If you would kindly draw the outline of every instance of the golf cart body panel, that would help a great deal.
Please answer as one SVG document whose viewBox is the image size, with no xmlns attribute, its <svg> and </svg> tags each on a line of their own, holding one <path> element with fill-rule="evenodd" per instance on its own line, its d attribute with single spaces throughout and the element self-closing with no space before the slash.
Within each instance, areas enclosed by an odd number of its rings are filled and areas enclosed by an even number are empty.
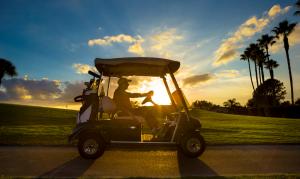
<svg viewBox="0 0 300 179">
<path fill-rule="evenodd" d="M 70 139 L 71 140 L 77 139 L 78 138 L 88 133 L 94 133 L 102 136 L 106 143 L 109 144 L 113 141 L 141 141 L 141 127 L 140 123 L 138 123 L 132 120 L 102 120 L 100 121 L 92 121 L 79 124 L 76 126 Z"/>
<path fill-rule="evenodd" d="M 101 75 L 103 73 L 104 76 L 116 77 L 127 76 L 153 76 L 159 77 L 164 75 L 169 72 L 167 68 L 165 67 L 168 67 L 172 73 L 176 72 L 179 68 L 180 66 L 180 62 L 160 58 L 138 57 L 132 57 L 128 58 L 122 58 L 106 59 L 96 58 L 95 61 L 95 66 Z"/>
<path fill-rule="evenodd" d="M 78 123 L 74 128 L 73 133 L 68 136 L 69 141 L 79 139 L 78 148 L 80 155 L 86 158 L 97 158 L 101 156 L 105 149 L 105 145 L 116 146 L 120 145 L 133 146 L 178 146 L 185 155 L 191 157 L 198 157 L 205 151 L 205 142 L 198 129 L 202 126 L 200 120 L 189 115 L 189 105 L 173 74 L 180 68 L 180 62 L 176 61 L 159 58 L 139 57 L 132 57 L 128 58 L 121 58 L 107 59 L 95 58 L 95 66 L 101 75 L 99 75 L 91 71 L 87 72 L 95 78 L 84 84 L 88 86 L 82 96 L 78 96 L 74 98 L 75 102 L 82 102 L 86 107 L 80 109 L 80 114 L 84 114 L 84 110 L 91 109 L 89 117 L 87 121 L 82 123 Z M 121 77 L 124 76 L 139 76 L 160 77 L 163 81 L 175 112 L 166 115 L 171 121 L 164 124 L 164 129 L 158 136 L 154 137 L 146 133 L 153 138 L 149 139 L 142 134 L 142 128 L 143 126 L 140 116 L 134 116 L 127 110 L 128 116 L 124 117 L 118 117 L 117 113 L 123 108 L 116 107 L 113 100 L 108 95 L 109 86 L 111 77 Z M 107 96 L 102 88 L 99 96 L 100 85 L 104 76 L 108 77 Z M 171 93 L 166 79 L 166 74 L 169 74 L 176 89 L 173 93 Z M 85 98 L 84 93 L 91 90 L 97 91 L 89 98 Z M 157 106 L 148 95 L 144 100 L 142 104 L 146 101 L 152 103 Z M 108 113 L 110 119 L 102 119 L 102 112 Z M 90 103 L 86 103 L 84 99 L 89 99 Z M 104 107 L 105 104 L 109 104 L 109 108 Z M 100 111 L 100 121 L 98 114 Z M 80 120 L 80 115 L 77 116 Z M 91 107 L 87 108 L 89 104 Z M 145 99 L 150 98 L 150 100 Z"/>
</svg>

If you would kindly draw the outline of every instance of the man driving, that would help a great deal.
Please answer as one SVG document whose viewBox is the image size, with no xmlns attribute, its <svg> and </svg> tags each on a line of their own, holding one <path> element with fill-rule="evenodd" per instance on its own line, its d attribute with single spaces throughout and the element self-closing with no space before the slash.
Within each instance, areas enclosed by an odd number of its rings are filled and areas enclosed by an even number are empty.
<svg viewBox="0 0 300 179">
<path fill-rule="evenodd" d="M 159 125 L 158 127 L 159 122 L 158 121 L 148 108 L 146 107 L 133 108 L 130 102 L 130 98 L 137 98 L 141 97 L 152 96 L 153 95 L 153 91 L 149 91 L 148 93 L 130 93 L 125 91 L 128 89 L 129 83 L 127 83 L 132 81 L 125 78 L 120 78 L 118 81 L 118 88 L 115 90 L 113 98 L 117 106 L 129 111 L 132 115 L 143 116 L 146 121 L 151 130 L 151 131 L 153 135 L 157 134 L 160 130 Z"/>
</svg>

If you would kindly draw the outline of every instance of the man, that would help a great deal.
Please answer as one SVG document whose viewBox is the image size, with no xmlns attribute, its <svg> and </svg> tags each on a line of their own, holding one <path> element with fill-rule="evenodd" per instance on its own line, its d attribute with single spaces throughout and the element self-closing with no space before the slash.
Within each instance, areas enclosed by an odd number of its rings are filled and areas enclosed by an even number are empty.
<svg viewBox="0 0 300 179">
<path fill-rule="evenodd" d="M 149 91 L 148 93 L 130 93 L 125 91 L 128 89 L 129 83 L 127 83 L 132 81 L 125 78 L 119 78 L 118 83 L 119 87 L 115 90 L 113 98 L 117 106 L 118 107 L 125 108 L 123 109 L 127 110 L 134 115 L 140 116 L 144 117 L 147 123 L 150 128 L 153 135 L 157 134 L 160 130 L 159 125 L 158 127 L 159 122 L 158 121 L 148 108 L 146 107 L 133 108 L 130 102 L 130 98 L 134 98 L 145 97 L 150 95 L 152 96 L 153 95 L 153 91 Z"/>
</svg>

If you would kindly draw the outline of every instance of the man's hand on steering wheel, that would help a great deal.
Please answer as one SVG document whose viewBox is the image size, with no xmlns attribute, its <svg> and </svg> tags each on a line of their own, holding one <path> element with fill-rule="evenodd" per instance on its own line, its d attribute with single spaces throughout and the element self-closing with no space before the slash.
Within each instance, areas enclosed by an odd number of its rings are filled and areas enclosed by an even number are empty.
<svg viewBox="0 0 300 179">
<path fill-rule="evenodd" d="M 150 102 L 154 104 L 155 106 L 155 103 L 153 102 L 151 97 L 155 94 L 154 93 L 153 91 L 149 91 L 146 95 L 147 95 L 145 99 L 143 100 L 142 104 L 144 104 L 148 102 Z"/>
</svg>

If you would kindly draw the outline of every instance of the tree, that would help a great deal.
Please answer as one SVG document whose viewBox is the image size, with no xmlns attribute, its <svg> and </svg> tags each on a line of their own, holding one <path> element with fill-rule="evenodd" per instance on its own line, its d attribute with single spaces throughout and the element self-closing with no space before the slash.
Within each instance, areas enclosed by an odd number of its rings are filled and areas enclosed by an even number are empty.
<svg viewBox="0 0 300 179">
<path fill-rule="evenodd" d="M 279 105 L 281 100 L 283 100 L 285 99 L 286 91 L 283 83 L 276 79 L 274 79 L 275 92 L 276 100 L 276 104 Z M 267 79 L 265 82 L 265 90 L 266 96 L 268 101 L 271 102 L 273 101 L 273 92 L 271 79 Z M 254 106 L 258 106 L 257 99 L 261 96 L 259 95 L 262 88 L 262 85 L 255 89 L 255 90 L 252 95 L 253 96 L 252 101 L 254 104 Z M 248 102 L 247 105 L 248 107 Z M 249 100 L 248 101 L 249 103 Z"/>
<path fill-rule="evenodd" d="M 256 79 L 257 87 L 259 86 L 258 82 L 257 67 L 257 62 L 256 55 L 254 55 L 256 51 L 257 51 L 259 47 L 258 48 L 258 44 L 251 43 L 249 46 L 249 50 L 251 54 L 250 57 L 250 58 L 253 62 L 255 65 L 255 69 Z M 261 101 L 260 103 L 261 100 L 259 100 L 259 104 L 261 105 Z"/>
<path fill-rule="evenodd" d="M 300 9 L 300 0 L 299 0 L 294 4 L 295 6 L 296 7 L 299 9 Z M 295 16 L 300 15 L 300 11 L 296 11 L 293 15 Z"/>
<path fill-rule="evenodd" d="M 235 109 L 237 106 L 241 106 L 239 102 L 236 102 L 236 100 L 234 97 L 233 99 L 229 99 L 222 104 L 224 105 L 222 106 L 227 107 L 231 109 Z"/>
<path fill-rule="evenodd" d="M 300 99 L 299 96 L 295 102 L 295 106 L 296 105 L 300 106 Z"/>
<path fill-rule="evenodd" d="M 295 28 L 297 24 L 298 23 L 292 23 L 290 24 L 288 20 L 283 20 L 285 21 L 279 22 L 278 27 L 274 27 L 272 31 L 277 36 L 275 36 L 278 40 L 280 35 L 281 35 L 285 38 L 283 38 L 284 46 L 286 54 L 288 66 L 289 72 L 290 81 L 291 91 L 291 97 L 292 105 L 294 105 L 294 100 L 293 85 L 292 74 L 290 64 L 290 60 L 288 51 L 289 49 L 289 45 L 287 36 L 288 37 L 294 30 L 295 32 Z"/>
<path fill-rule="evenodd" d="M 261 71 L 262 85 L 262 93 L 261 93 L 263 96 L 262 102 L 263 106 L 268 106 L 268 102 L 266 98 L 265 90 L 264 81 L 265 83 L 264 76 L 263 65 L 266 61 L 266 56 L 262 49 L 257 49 L 259 50 L 256 50 L 254 55 L 256 55 L 259 67 L 260 73 Z"/>
<path fill-rule="evenodd" d="M 277 42 L 273 40 L 276 38 L 274 36 L 270 36 L 267 34 L 264 35 L 262 35 L 261 38 L 256 41 L 258 41 L 260 46 L 264 48 L 266 50 L 268 63 L 270 63 L 268 49 L 268 45 L 272 45 L 271 46 Z M 273 78 L 271 78 L 273 90 L 273 105 L 276 106 L 275 92 Z M 269 69 L 270 77 L 271 75 L 271 70 Z"/>
<path fill-rule="evenodd" d="M 268 60 L 270 61 L 264 65 L 267 65 L 264 67 L 270 71 L 270 74 L 271 78 L 273 93 L 273 105 L 276 106 L 276 96 L 275 92 L 274 79 L 274 73 L 273 69 L 275 69 L 279 67 L 280 65 L 276 62 L 278 61 L 275 61 L 271 59 L 272 60 Z M 274 101 L 275 99 L 275 103 L 274 105 Z"/>
<path fill-rule="evenodd" d="M 203 100 L 200 101 L 196 100 L 197 101 L 193 102 L 192 106 L 195 108 L 202 109 L 200 110 L 205 110 L 209 111 L 215 109 L 217 107 L 219 107 L 219 105 L 216 105 L 210 102 Z"/>
<path fill-rule="evenodd" d="M 251 52 L 249 47 L 247 47 L 243 54 L 240 55 L 241 58 L 239 59 L 244 61 L 247 60 L 248 62 L 249 70 L 251 82 L 253 88 L 253 92 L 255 89 L 253 83 L 251 71 L 250 64 L 250 60 L 249 60 L 251 56 Z"/>
<path fill-rule="evenodd" d="M 18 76 L 18 73 L 16 72 L 16 68 L 13 64 L 13 63 L 3 58 L 0 58 L 0 87 L 2 83 L 2 81 L 1 83 L 2 78 L 6 75 L 10 77 Z"/>
</svg>

